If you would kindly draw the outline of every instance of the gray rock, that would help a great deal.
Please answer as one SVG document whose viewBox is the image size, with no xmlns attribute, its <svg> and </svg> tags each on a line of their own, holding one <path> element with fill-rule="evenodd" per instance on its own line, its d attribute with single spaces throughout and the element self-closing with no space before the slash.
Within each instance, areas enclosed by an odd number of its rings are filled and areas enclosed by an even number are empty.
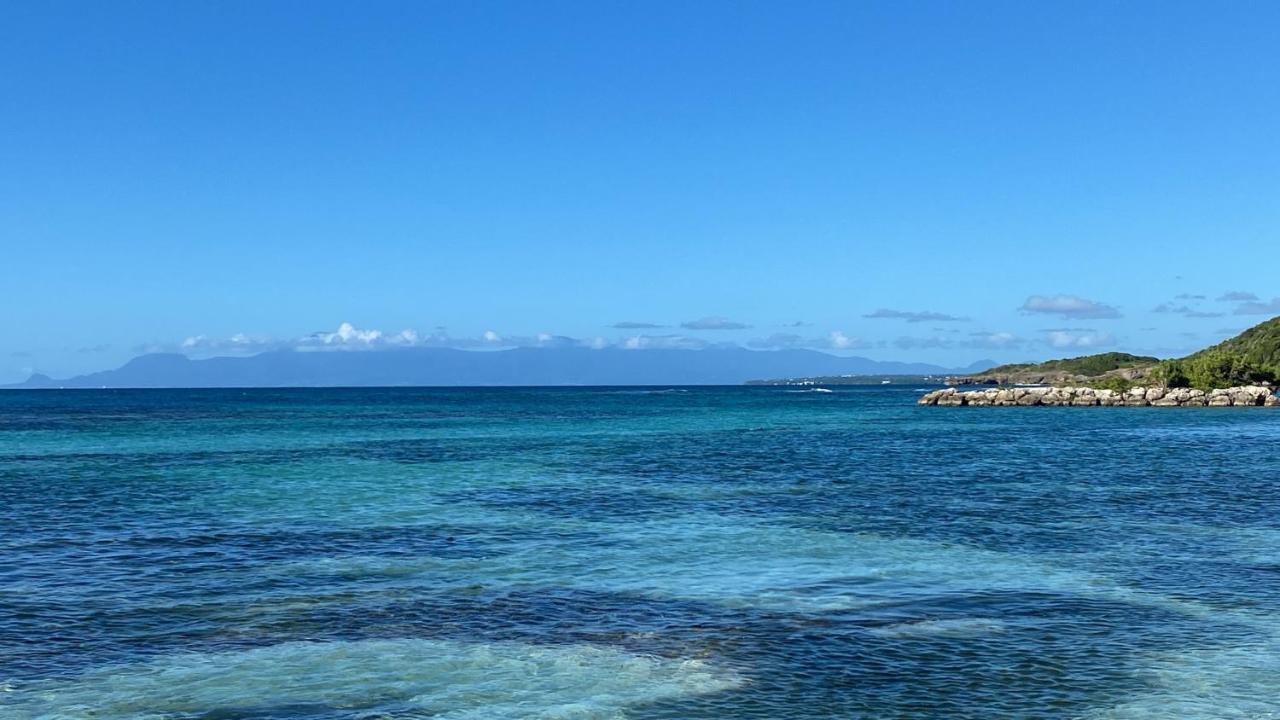
<svg viewBox="0 0 1280 720">
<path fill-rule="evenodd" d="M 1206 392 L 1192 388 L 1133 388 L 1122 393 L 1111 390 L 1082 387 L 989 388 L 981 390 L 958 391 L 954 387 L 927 393 L 918 400 L 919 405 L 963 406 L 1034 406 L 1039 405 L 1062 406 L 1121 406 L 1194 407 L 1255 406 L 1280 407 L 1280 396 L 1275 395 L 1270 387 L 1258 385 L 1210 390 Z"/>
</svg>

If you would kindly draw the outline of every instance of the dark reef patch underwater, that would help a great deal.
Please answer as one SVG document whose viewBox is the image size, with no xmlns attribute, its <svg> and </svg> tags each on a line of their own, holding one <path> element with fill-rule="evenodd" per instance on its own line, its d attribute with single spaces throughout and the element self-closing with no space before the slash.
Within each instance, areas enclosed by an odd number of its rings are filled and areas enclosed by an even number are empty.
<svg viewBox="0 0 1280 720">
<path fill-rule="evenodd" d="M 0 401 L 0 717 L 9 719 L 316 720 L 535 718 L 1280 718 L 1280 413 L 1227 409 L 949 413 L 917 407 L 911 386 L 844 386 L 831 393 L 793 393 L 784 388 L 385 389 L 6 392 Z"/>
</svg>

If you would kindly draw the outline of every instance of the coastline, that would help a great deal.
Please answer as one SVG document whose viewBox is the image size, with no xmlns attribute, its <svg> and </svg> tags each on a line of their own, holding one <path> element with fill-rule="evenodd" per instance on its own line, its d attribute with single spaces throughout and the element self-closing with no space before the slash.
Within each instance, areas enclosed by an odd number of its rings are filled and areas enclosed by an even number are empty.
<svg viewBox="0 0 1280 720">
<path fill-rule="evenodd" d="M 1008 387 L 961 391 L 953 387 L 930 392 L 921 397 L 917 404 L 925 406 L 1048 406 L 1165 407 L 1280 407 L 1280 399 L 1269 386 L 1249 385 L 1205 391 L 1191 388 L 1137 387 L 1123 392 L 1085 387 Z"/>
</svg>

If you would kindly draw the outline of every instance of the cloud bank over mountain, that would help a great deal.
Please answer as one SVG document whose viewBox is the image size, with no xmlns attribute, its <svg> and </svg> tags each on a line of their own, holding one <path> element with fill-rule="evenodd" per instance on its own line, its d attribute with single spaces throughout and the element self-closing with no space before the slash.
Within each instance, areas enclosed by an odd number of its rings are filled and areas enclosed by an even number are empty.
<svg viewBox="0 0 1280 720">
<path fill-rule="evenodd" d="M 693 349 L 666 347 L 629 348 L 613 346 L 599 349 L 584 347 L 522 347 L 488 352 L 416 346 L 394 348 L 376 352 L 310 352 L 291 349 L 270 351 L 248 356 L 195 359 L 177 353 L 145 354 L 117 369 L 59 380 L 37 374 L 13 388 L 70 388 L 424 386 L 683 385 L 718 384 L 736 385 L 755 379 L 817 375 L 936 374 L 970 371 L 995 364 L 988 360 L 962 368 L 947 368 L 931 364 L 876 361 L 860 357 L 843 357 L 806 349 L 759 351 L 736 347 Z"/>
<path fill-rule="evenodd" d="M 818 322 L 792 319 L 809 313 L 775 309 L 771 323 L 756 318 L 709 315 L 689 320 L 657 316 L 649 309 L 620 313 L 626 319 L 586 326 L 586 333 L 506 332 L 499 326 L 455 334 L 439 324 L 429 331 L 410 328 L 390 330 L 343 322 L 331 328 L 286 337 L 247 330 L 224 334 L 200 333 L 141 344 L 105 341 L 105 337 L 86 338 L 82 343 L 60 348 L 22 347 L 1 355 L 0 382 L 14 382 L 38 373 L 64 377 L 123 362 L 137 354 L 174 353 L 197 359 L 246 356 L 285 351 L 304 353 L 364 352 L 427 348 L 484 351 L 531 349 L 705 350 L 735 348 L 762 351 L 812 350 L 841 355 L 864 351 L 879 359 L 919 359 L 943 366 L 966 361 L 977 353 L 994 355 L 1002 362 L 1038 361 L 1053 356 L 1118 348 L 1148 354 L 1179 354 L 1215 337 L 1225 337 L 1242 328 L 1213 328 L 1205 322 L 1222 318 L 1280 314 L 1280 297 L 1239 289 L 1214 292 L 1205 287 L 1164 293 L 1164 299 L 1125 323 L 1120 308 L 1107 300 L 1066 293 L 1031 294 L 1018 307 L 988 307 L 986 311 L 966 313 L 928 309 L 906 310 L 890 305 L 855 308 L 829 312 Z M 1064 320 L 1063 327 L 1035 328 L 1038 317 Z M 966 323 L 977 325 L 971 332 Z"/>
</svg>

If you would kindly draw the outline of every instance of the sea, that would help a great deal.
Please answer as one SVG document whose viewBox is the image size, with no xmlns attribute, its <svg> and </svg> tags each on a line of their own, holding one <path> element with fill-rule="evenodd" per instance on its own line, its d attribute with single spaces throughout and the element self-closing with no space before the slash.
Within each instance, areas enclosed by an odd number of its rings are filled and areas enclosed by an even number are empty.
<svg viewBox="0 0 1280 720">
<path fill-rule="evenodd" d="M 944 408 L 915 406 L 923 387 L 889 386 L 765 387 L 9 391 L 0 393 L 0 719 L 229 720 L 904 718 L 1262 719 L 1280 717 L 1280 412 L 1262 408 Z"/>
</svg>

